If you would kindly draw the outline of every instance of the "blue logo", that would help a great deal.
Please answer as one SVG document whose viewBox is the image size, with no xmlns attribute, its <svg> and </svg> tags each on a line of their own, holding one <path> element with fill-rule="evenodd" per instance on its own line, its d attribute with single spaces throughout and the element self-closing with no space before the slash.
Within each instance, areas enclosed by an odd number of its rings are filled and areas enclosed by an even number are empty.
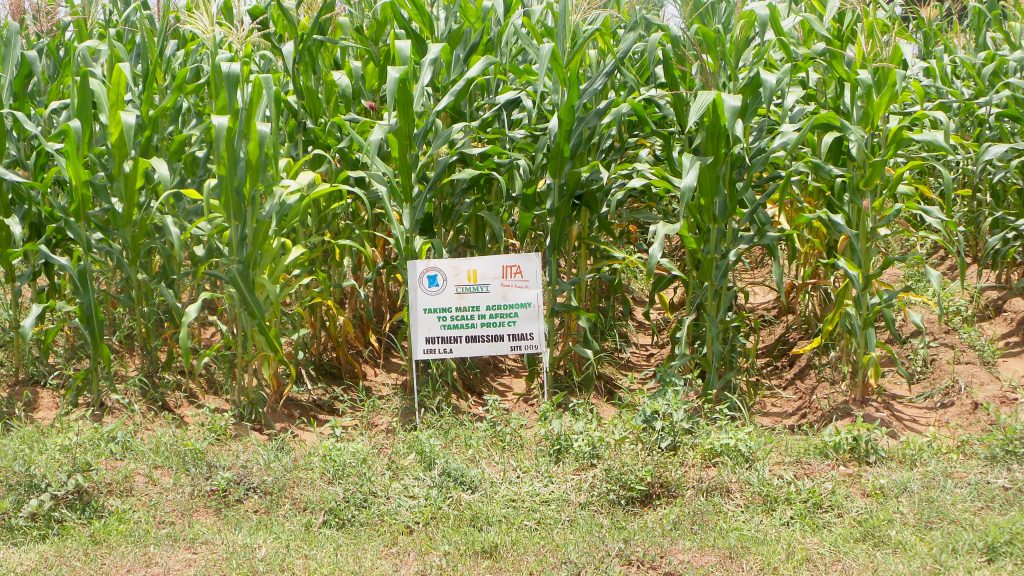
<svg viewBox="0 0 1024 576">
<path fill-rule="evenodd" d="M 443 293 L 446 289 L 448 280 L 444 271 L 436 267 L 428 267 L 421 272 L 418 279 L 418 285 L 421 291 L 427 295 L 434 296 Z"/>
</svg>

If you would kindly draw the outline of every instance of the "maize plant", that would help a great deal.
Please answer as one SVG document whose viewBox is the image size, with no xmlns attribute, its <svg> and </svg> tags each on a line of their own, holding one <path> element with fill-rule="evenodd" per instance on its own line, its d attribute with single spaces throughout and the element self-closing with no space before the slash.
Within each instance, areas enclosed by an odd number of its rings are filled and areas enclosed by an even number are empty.
<svg viewBox="0 0 1024 576">
<path fill-rule="evenodd" d="M 657 3 L 567 0 L 353 0 L 194 0 L 173 5 L 114 0 L 7 18 L 0 29 L 0 310 L 4 370 L 20 381 L 48 380 L 62 386 L 69 402 L 102 403 L 113 389 L 132 386 L 157 401 L 165 391 L 199 385 L 224 391 L 241 417 L 256 420 L 274 410 L 294 388 L 325 386 L 326 374 L 359 381 L 368 364 L 405 356 L 404 273 L 408 259 L 537 250 L 544 252 L 548 328 L 556 387 L 589 391 L 615 379 L 613 368 L 625 363 L 644 298 L 656 341 L 669 347 L 661 372 L 676 375 L 708 403 L 742 403 L 751 397 L 757 327 L 746 313 L 736 269 L 755 249 L 772 263 L 766 279 L 795 333 L 788 351 L 842 358 L 850 397 L 861 401 L 877 389 L 892 344 L 900 342 L 899 315 L 913 301 L 930 304 L 892 279 L 901 263 L 945 256 L 964 273 L 969 259 L 1013 282 L 1022 274 L 1024 121 L 1023 12 L 1018 3 L 900 6 L 891 2 L 686 0 L 666 19 Z M 427 379 L 469 393 L 464 381 L 477 363 L 440 362 Z"/>
<path fill-rule="evenodd" d="M 700 382 L 700 396 L 712 402 L 739 400 L 743 338 L 737 307 L 737 291 L 732 272 L 747 250 L 757 245 L 770 245 L 773 234 L 765 209 L 766 193 L 757 194 L 755 179 L 766 170 L 771 159 L 766 137 L 776 129 L 770 115 L 757 116 L 759 110 L 772 108 L 780 82 L 761 67 L 774 46 L 768 41 L 770 26 L 758 24 L 758 13 L 752 10 L 736 11 L 730 3 L 706 2 L 692 8 L 697 15 L 691 29 L 667 32 L 668 42 L 662 50 L 665 85 L 670 98 L 677 159 L 669 164 L 672 173 L 666 176 L 678 190 L 678 215 L 675 219 L 652 226 L 647 273 L 654 277 L 651 299 L 661 297 L 674 282 L 685 283 L 685 312 L 673 329 L 675 360 L 691 364 Z M 670 233 L 679 237 L 684 256 L 679 264 L 663 257 L 666 238 Z M 764 7 L 768 18 L 779 18 L 775 7 Z M 688 89 L 694 92 L 690 102 L 680 95 Z M 691 64 L 688 54 L 701 55 Z M 698 74 L 685 74 L 688 68 L 697 70 Z M 655 274 L 659 266 L 668 273 Z"/>
</svg>

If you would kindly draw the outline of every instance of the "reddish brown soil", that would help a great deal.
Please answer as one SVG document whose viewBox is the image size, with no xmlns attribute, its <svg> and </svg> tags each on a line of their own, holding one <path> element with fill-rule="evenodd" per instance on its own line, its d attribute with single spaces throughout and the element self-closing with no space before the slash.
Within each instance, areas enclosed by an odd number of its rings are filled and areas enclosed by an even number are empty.
<svg viewBox="0 0 1024 576">
<path fill-rule="evenodd" d="M 31 422 L 46 424 L 52 423 L 60 412 L 60 394 L 48 389 L 34 386 L 13 386 L 3 394 L 7 403 L 18 410 Z"/>
<path fill-rule="evenodd" d="M 927 365 L 921 371 L 920 380 L 911 385 L 894 369 L 896 363 L 887 358 L 883 365 L 887 369 L 876 395 L 859 406 L 851 405 L 843 388 L 830 383 L 842 381 L 844 375 L 836 371 L 837 359 L 827 357 L 818 350 L 804 355 L 778 355 L 777 351 L 791 349 L 796 345 L 791 327 L 783 322 L 768 332 L 769 337 L 761 352 L 775 351 L 776 361 L 765 361 L 762 370 L 766 380 L 763 393 L 754 410 L 757 421 L 765 425 L 791 428 L 808 427 L 819 428 L 834 423 L 841 425 L 855 421 L 857 417 L 886 426 L 895 435 L 933 431 L 951 435 L 977 431 L 991 424 L 997 414 L 1018 411 L 1022 405 L 1021 379 L 1024 374 L 1024 297 L 1006 288 L 993 285 L 981 291 L 992 315 L 979 318 L 979 328 L 999 346 L 1003 353 L 993 366 L 986 366 L 976 352 L 963 342 L 956 331 L 939 322 L 935 311 L 925 307 L 914 308 L 924 317 L 928 344 Z M 904 365 L 909 364 L 920 336 L 905 319 L 898 327 L 910 341 L 898 345 L 892 337 L 885 340 L 895 351 Z M 898 273 L 886 279 L 898 284 Z"/>
<path fill-rule="evenodd" d="M 1011 381 L 1024 382 L 1024 295 L 1006 291 L 1002 293 L 996 292 L 995 297 L 989 300 L 990 316 L 981 323 L 980 327 L 985 334 L 1000 344 L 1002 352 L 996 363 L 996 371 Z"/>
<path fill-rule="evenodd" d="M 991 423 L 990 408 L 1003 412 L 1012 410 L 1020 400 L 1016 391 L 983 365 L 976 353 L 961 342 L 955 331 L 939 323 L 934 315 L 926 312 L 925 321 L 929 345 L 927 374 L 913 386 L 892 369 L 892 361 L 886 363 L 890 369 L 883 379 L 877 394 L 860 406 L 851 405 L 844 390 L 828 383 L 841 379 L 842 375 L 833 373 L 833 360 L 810 354 L 789 359 L 769 368 L 768 385 L 755 410 L 757 420 L 764 425 L 794 428 L 804 426 L 821 427 L 834 423 L 850 423 L 860 416 L 866 421 L 881 424 L 898 434 L 926 432 L 933 429 L 948 433 L 976 431 Z M 914 344 L 910 343 L 896 348 L 902 359 L 908 359 Z"/>
</svg>

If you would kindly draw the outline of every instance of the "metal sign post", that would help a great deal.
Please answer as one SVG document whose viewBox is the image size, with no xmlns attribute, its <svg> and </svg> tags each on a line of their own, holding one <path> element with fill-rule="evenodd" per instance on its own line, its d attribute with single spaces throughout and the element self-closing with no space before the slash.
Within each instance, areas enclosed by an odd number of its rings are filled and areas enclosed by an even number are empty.
<svg viewBox="0 0 1024 576">
<path fill-rule="evenodd" d="M 541 354 L 544 374 L 543 399 L 548 400 L 548 352 L 543 291 L 543 273 L 540 253 L 528 253 L 451 259 L 409 260 L 407 274 L 409 297 L 410 354 L 412 365 L 412 379 L 417 425 L 420 421 L 416 361 L 423 360 L 500 355 Z"/>
</svg>

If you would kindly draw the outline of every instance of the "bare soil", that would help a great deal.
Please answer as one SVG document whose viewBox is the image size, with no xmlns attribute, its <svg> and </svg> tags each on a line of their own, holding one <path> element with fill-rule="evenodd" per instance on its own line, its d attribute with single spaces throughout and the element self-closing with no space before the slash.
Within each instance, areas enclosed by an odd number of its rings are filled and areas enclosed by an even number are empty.
<svg viewBox="0 0 1024 576">
<path fill-rule="evenodd" d="M 33 386 L 19 386 L 10 387 L 4 395 L 7 402 L 22 411 L 29 421 L 48 424 L 53 422 L 60 410 L 60 395 L 53 391 L 45 388 Z"/>
<path fill-rule="evenodd" d="M 1002 352 L 996 362 L 996 371 L 1007 379 L 1024 383 L 1024 295 L 997 289 L 986 289 L 982 292 L 993 296 L 988 300 L 990 316 L 982 321 L 979 326 L 986 335 L 999 343 Z"/>
</svg>

